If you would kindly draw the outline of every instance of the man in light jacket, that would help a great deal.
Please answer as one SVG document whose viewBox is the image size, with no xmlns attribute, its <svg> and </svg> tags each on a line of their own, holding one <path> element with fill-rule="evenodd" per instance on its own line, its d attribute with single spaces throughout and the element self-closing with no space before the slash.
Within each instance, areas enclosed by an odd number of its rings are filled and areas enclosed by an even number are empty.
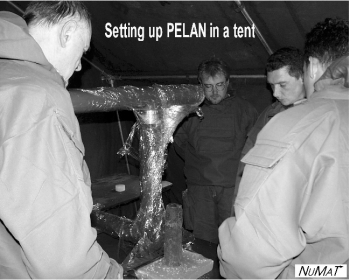
<svg viewBox="0 0 350 280">
<path fill-rule="evenodd" d="M 220 244 L 218 248 L 221 275 L 228 278 L 295 278 L 295 264 L 345 264 L 349 257 L 349 98 L 348 79 L 348 72 L 343 79 L 330 79 L 341 77 L 329 75 L 322 77 L 330 65 L 333 72 L 344 75 L 344 71 L 336 71 L 332 62 L 342 56 L 347 56 L 347 66 L 340 69 L 348 69 L 348 61 L 349 35 L 348 22 L 344 20 L 328 19 L 318 24 L 307 35 L 305 46 L 304 81 L 308 101 L 275 116 L 264 128 L 258 136 L 256 144 L 242 160 L 246 165 L 235 205 L 236 217 L 226 219 L 219 229 Z"/>
<path fill-rule="evenodd" d="M 0 195 L 0 278 L 122 278 L 122 267 L 114 260 L 109 258 L 96 241 L 96 230 L 91 227 L 90 216 L 92 201 L 89 172 L 84 159 L 84 150 L 78 122 L 75 116 L 69 92 L 65 88 L 74 71 L 80 71 L 82 54 L 89 49 L 92 28 L 90 16 L 84 5 L 79 2 L 68 2 L 43 1 L 30 3 L 24 15 L 24 19 L 12 13 L 0 11 Z"/>
<path fill-rule="evenodd" d="M 305 91 L 303 79 L 303 62 L 304 64 L 303 54 L 299 49 L 292 47 L 285 47 L 278 50 L 268 57 L 266 66 L 267 78 L 267 82 L 271 87 L 273 95 L 276 99 L 276 101 L 267 107 L 259 116 L 253 127 L 248 134 L 246 141 L 241 154 L 241 158 L 243 158 L 255 144 L 257 136 L 264 126 L 277 114 L 300 103 L 305 101 Z M 239 164 L 236 179 L 233 205 L 237 195 L 245 164 L 241 161 Z M 234 216 L 234 207 L 232 207 L 232 213 Z"/>
</svg>

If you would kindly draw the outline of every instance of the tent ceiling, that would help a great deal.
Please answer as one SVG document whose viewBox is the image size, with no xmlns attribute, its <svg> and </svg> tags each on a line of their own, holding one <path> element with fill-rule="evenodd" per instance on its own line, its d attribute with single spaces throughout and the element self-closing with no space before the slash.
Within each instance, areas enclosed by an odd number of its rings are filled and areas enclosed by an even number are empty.
<svg viewBox="0 0 350 280">
<path fill-rule="evenodd" d="M 196 69 L 201 60 L 215 55 L 227 61 L 236 75 L 263 74 L 268 52 L 258 38 L 234 38 L 233 25 L 245 27 L 250 26 L 233 1 L 105 1 L 87 1 L 86 4 L 93 17 L 93 30 L 91 51 L 86 55 L 87 59 L 108 73 L 116 76 L 171 75 L 196 75 Z M 316 23 L 328 17 L 334 17 L 349 18 L 349 1 L 241 1 L 273 52 L 283 46 L 294 46 L 302 49 L 305 35 Z M 113 26 L 118 27 L 122 24 L 138 27 L 144 27 L 144 40 L 140 41 L 136 38 L 106 38 L 105 24 L 109 22 Z M 192 25 L 206 24 L 206 38 L 187 38 L 175 37 L 173 32 L 167 37 L 167 23 L 180 23 L 179 27 L 186 26 L 178 34 L 190 34 Z M 149 27 L 161 27 L 163 32 L 162 36 L 157 42 L 155 38 L 149 38 Z M 0 10 L 8 10 L 20 14 L 12 5 L 6 2 L 0 2 Z M 219 38 L 211 38 L 209 31 L 210 24 L 219 28 Z M 223 30 L 225 26 L 229 27 L 230 33 L 228 38 L 223 38 Z M 24 10 L 28 2 L 12 2 Z"/>
</svg>

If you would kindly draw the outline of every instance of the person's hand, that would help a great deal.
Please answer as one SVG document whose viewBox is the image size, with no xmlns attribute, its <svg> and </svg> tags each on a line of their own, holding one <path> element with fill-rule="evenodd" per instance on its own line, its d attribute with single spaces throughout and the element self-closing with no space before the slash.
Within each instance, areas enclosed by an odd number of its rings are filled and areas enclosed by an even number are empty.
<svg viewBox="0 0 350 280">
<path fill-rule="evenodd" d="M 106 279 L 123 279 L 123 267 L 117 263 L 114 259 L 110 258 L 110 261 L 111 265 L 109 269 L 105 278 Z"/>
<path fill-rule="evenodd" d="M 346 88 L 349 88 L 349 56 L 344 56 L 337 59 L 329 66 L 325 72 L 321 77 L 320 80 L 326 79 L 330 79 L 334 80 L 341 79 L 343 80 L 343 83 Z"/>
</svg>

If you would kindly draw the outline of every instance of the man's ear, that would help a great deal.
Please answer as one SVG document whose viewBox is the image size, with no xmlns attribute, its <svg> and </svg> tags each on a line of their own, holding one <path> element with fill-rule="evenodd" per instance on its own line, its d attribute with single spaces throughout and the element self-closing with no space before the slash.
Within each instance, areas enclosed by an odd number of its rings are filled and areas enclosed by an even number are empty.
<svg viewBox="0 0 350 280">
<path fill-rule="evenodd" d="M 316 81 L 321 77 L 329 65 L 321 63 L 321 61 L 317 58 L 313 57 L 309 57 L 310 64 L 309 71 L 310 78 Z"/>
<path fill-rule="evenodd" d="M 319 66 L 319 60 L 317 58 L 313 57 L 310 56 L 309 59 L 310 64 L 308 68 L 308 73 L 307 73 L 312 80 L 314 80 L 316 78 Z"/>
<path fill-rule="evenodd" d="M 64 48 L 68 45 L 67 44 L 72 38 L 73 33 L 75 32 L 78 27 L 78 25 L 76 21 L 74 20 L 70 20 L 63 24 L 62 28 L 61 26 L 60 39 L 60 43 L 62 48 Z"/>
</svg>

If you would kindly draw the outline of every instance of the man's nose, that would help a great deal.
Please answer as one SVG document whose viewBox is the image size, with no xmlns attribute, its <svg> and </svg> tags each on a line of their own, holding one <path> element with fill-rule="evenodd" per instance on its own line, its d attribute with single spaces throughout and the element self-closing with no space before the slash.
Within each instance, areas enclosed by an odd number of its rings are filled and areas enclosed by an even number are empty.
<svg viewBox="0 0 350 280">
<path fill-rule="evenodd" d="M 279 98 L 281 94 L 280 95 L 280 91 L 276 86 L 273 91 L 273 95 L 275 98 Z"/>
</svg>

